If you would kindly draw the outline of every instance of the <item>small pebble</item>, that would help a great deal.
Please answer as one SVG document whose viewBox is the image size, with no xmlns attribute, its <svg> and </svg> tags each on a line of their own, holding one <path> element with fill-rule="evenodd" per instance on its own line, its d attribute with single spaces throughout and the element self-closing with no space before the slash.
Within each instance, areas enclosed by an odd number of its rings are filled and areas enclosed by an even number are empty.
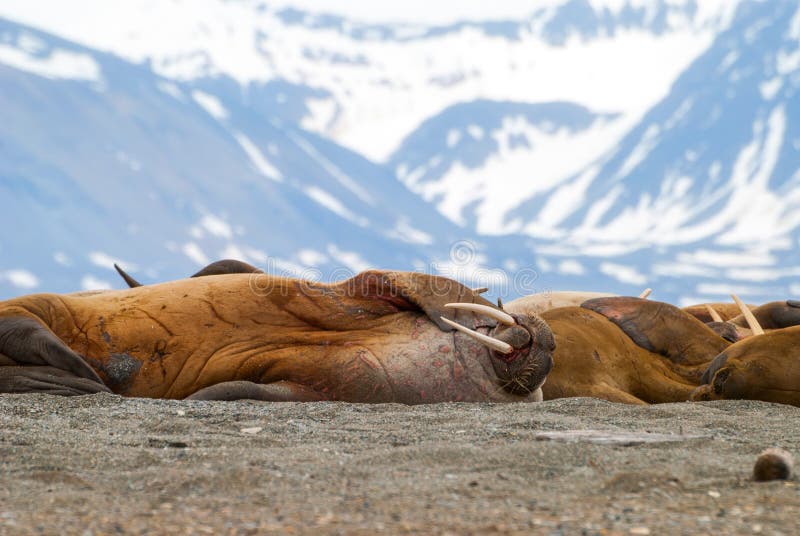
<svg viewBox="0 0 800 536">
<path fill-rule="evenodd" d="M 262 428 L 260 427 L 252 427 L 250 428 L 244 428 L 240 429 L 241 433 L 250 434 L 256 434 L 262 430 Z"/>
<path fill-rule="evenodd" d="M 763 482 L 775 480 L 789 480 L 792 476 L 793 458 L 791 454 L 781 449 L 774 448 L 770 448 L 763 451 L 758 457 L 754 466 L 753 473 L 753 479 L 759 482 Z"/>
</svg>

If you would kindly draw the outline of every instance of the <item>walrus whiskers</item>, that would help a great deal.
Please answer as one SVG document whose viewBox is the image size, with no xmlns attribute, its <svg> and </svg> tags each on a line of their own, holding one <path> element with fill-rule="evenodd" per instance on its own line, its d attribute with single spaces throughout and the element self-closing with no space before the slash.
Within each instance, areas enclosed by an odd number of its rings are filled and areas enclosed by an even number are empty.
<svg viewBox="0 0 800 536">
<path fill-rule="evenodd" d="M 710 316 L 714 322 L 723 322 L 722 318 L 719 314 L 711 305 L 707 304 L 705 304 L 705 308 L 706 308 Z"/>
<path fill-rule="evenodd" d="M 474 331 L 444 317 L 440 317 L 443 322 L 462 332 L 492 349 L 504 354 L 511 354 L 515 349 L 510 345 L 504 342 Z"/>
<path fill-rule="evenodd" d="M 485 305 L 472 303 L 447 303 L 444 307 L 470 311 L 482 314 L 494 319 L 502 324 L 511 326 L 516 324 L 515 319 L 510 315 L 504 312 Z"/>
<path fill-rule="evenodd" d="M 739 299 L 737 295 L 733 294 L 731 296 L 734 301 L 740 309 L 747 323 L 754 335 L 762 335 L 765 333 L 764 331 L 750 309 Z"/>
</svg>

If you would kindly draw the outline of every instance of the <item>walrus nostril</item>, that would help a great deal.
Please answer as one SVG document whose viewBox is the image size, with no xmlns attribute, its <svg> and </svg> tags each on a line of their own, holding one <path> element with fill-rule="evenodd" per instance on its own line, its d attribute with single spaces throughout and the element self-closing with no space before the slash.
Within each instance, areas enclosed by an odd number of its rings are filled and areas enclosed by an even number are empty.
<svg viewBox="0 0 800 536">
<path fill-rule="evenodd" d="M 531 335 L 528 330 L 520 326 L 515 326 L 495 333 L 494 337 L 499 340 L 509 344 L 516 349 L 523 348 L 531 343 Z"/>
</svg>

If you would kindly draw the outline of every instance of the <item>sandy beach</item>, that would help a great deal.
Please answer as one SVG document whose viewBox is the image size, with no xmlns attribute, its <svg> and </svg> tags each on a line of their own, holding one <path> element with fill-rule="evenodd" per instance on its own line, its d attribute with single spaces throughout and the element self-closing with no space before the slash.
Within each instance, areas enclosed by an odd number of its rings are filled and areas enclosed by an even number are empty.
<svg viewBox="0 0 800 536">
<path fill-rule="evenodd" d="M 800 420 L 799 408 L 752 402 L 721 402 L 633 407 L 589 399 L 568 399 L 528 405 L 452 404 L 417 406 L 328 403 L 194 402 L 135 399 L 106 395 L 65 398 L 38 395 L 0 396 L 0 534 L 148 534 L 375 533 L 696 534 L 796 534 L 800 517 L 800 495 L 796 480 L 755 484 L 751 478 L 753 463 L 764 447 L 781 447 L 797 455 Z"/>
</svg>

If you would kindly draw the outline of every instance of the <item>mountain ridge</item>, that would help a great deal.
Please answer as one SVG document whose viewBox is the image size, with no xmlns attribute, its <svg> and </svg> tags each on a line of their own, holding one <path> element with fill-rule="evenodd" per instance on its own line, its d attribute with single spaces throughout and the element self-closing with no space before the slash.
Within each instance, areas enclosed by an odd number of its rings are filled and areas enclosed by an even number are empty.
<svg viewBox="0 0 800 536">
<path fill-rule="evenodd" d="M 562 13 L 565 39 L 559 44 L 538 35 L 531 15 L 522 38 L 506 35 L 503 23 L 487 22 L 490 33 L 473 32 L 477 23 L 457 23 L 424 35 L 425 47 L 448 43 L 447 59 L 468 58 L 458 69 L 444 64 L 400 72 L 395 65 L 401 51 L 424 61 L 412 34 L 364 32 L 357 41 L 332 40 L 329 53 L 322 46 L 332 26 L 345 27 L 348 21 L 292 12 L 291 29 L 274 22 L 269 35 L 253 34 L 254 55 L 273 63 L 270 77 L 242 82 L 234 70 L 227 74 L 206 69 L 221 51 L 188 48 L 146 60 L 141 48 L 119 56 L 6 19 L 0 20 L 0 109 L 5 110 L 0 135 L 0 226 L 19 231 L 0 240 L 0 295 L 120 285 L 110 267 L 115 259 L 135 268 L 144 283 L 187 275 L 205 261 L 231 255 L 285 274 L 328 278 L 372 266 L 431 271 L 499 288 L 504 298 L 542 289 L 585 288 L 634 294 L 652 285 L 658 298 L 681 302 L 724 298 L 729 289 L 756 301 L 800 293 L 794 281 L 798 259 L 800 135 L 791 119 L 798 116 L 800 10 L 790 2 L 739 2 L 736 16 L 689 1 L 676 4 L 695 29 L 675 30 L 676 18 L 663 15 L 665 2 L 620 2 L 616 12 L 604 2 L 570 0 L 554 7 L 547 21 Z M 596 52 L 614 55 L 634 43 L 661 60 L 661 74 L 633 89 L 618 64 L 630 56 L 629 70 L 653 77 L 654 66 L 625 52 L 613 63 Z M 300 35 L 312 39 L 283 58 L 276 57 L 277 44 L 291 45 Z M 238 2 L 212 34 L 246 11 L 249 2 Z M 545 68 L 528 67 L 521 43 Z M 589 9 L 599 21 L 586 23 L 578 14 Z M 457 51 L 472 38 L 476 55 Z M 393 147 L 386 158 L 375 158 L 377 147 Z M 419 97 L 427 101 L 403 109 L 399 104 Z M 515 288 L 519 273 L 533 280 Z M 563 87 L 565 99 L 548 99 Z M 548 80 L 559 71 L 564 80 Z"/>
</svg>

